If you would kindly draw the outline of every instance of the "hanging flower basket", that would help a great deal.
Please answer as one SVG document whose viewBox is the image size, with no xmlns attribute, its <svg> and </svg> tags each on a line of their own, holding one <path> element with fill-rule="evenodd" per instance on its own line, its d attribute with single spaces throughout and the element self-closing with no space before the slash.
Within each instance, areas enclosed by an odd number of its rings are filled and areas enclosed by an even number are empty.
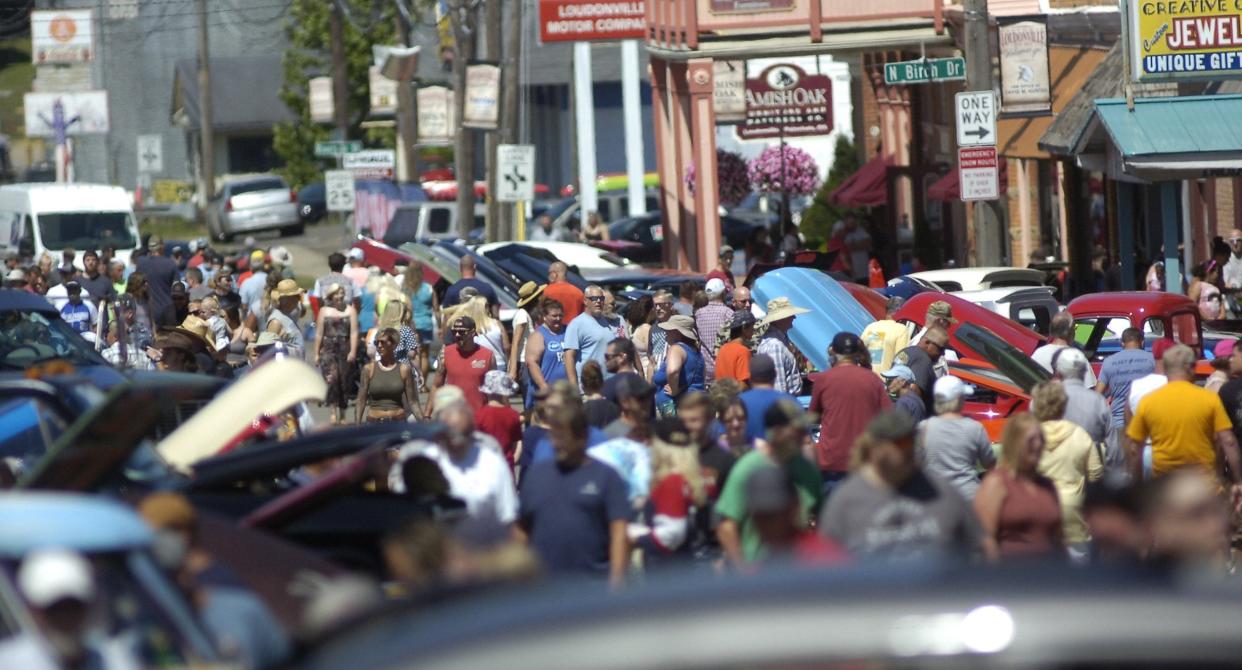
<svg viewBox="0 0 1242 670">
<path fill-rule="evenodd" d="M 717 163 L 718 200 L 723 204 L 733 205 L 741 201 L 750 191 L 750 180 L 745 160 L 738 153 L 717 149 L 716 155 Z M 694 195 L 696 186 L 697 171 L 695 163 L 691 162 L 685 169 L 685 182 L 690 192 Z"/>
<path fill-rule="evenodd" d="M 749 162 L 748 173 L 751 184 L 757 189 L 766 193 L 781 193 L 786 191 L 792 196 L 809 195 L 815 191 L 819 183 L 818 167 L 810 154 L 804 150 L 784 144 L 784 159 L 782 168 L 781 146 L 772 146 L 767 148 L 758 156 Z"/>
</svg>

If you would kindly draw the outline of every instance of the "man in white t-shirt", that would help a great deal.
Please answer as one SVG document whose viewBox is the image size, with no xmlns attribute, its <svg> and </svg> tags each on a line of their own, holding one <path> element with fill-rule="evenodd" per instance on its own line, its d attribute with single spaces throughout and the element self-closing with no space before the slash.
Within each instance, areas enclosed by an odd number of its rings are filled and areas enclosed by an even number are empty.
<svg viewBox="0 0 1242 670">
<path fill-rule="evenodd" d="M 1153 345 L 1153 353 L 1155 360 L 1155 367 L 1154 372 L 1131 382 L 1125 410 L 1125 424 L 1128 426 L 1140 403 L 1143 398 L 1167 384 L 1169 379 L 1163 372 L 1163 353 L 1174 344 L 1172 340 L 1161 339 L 1155 341 Z M 1151 443 L 1149 439 L 1144 445 L 1142 457 L 1144 478 L 1149 478 L 1151 474 Z"/>
<path fill-rule="evenodd" d="M 1052 317 L 1049 327 L 1050 337 L 1050 342 L 1039 347 L 1031 354 L 1031 358 L 1038 364 L 1050 373 L 1054 372 L 1053 367 L 1053 359 L 1057 351 L 1072 345 L 1074 327 L 1073 316 L 1067 311 L 1062 311 Z M 1098 380 L 1093 369 L 1088 365 L 1084 382 L 1088 388 L 1094 388 Z"/>
</svg>

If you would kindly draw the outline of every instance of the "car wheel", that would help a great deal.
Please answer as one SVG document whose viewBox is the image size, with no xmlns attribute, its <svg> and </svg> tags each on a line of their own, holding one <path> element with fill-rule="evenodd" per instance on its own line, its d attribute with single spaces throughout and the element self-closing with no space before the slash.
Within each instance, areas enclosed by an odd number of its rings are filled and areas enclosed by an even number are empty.
<svg viewBox="0 0 1242 670">
<path fill-rule="evenodd" d="M 299 208 L 299 212 L 300 218 L 304 221 L 308 221 L 313 220 L 313 216 L 314 212 L 312 206 L 309 204 L 304 204 Z"/>
<path fill-rule="evenodd" d="M 209 216 L 207 222 L 208 231 L 213 240 L 223 243 L 230 242 L 233 236 L 225 232 L 219 227 L 218 220 L 214 226 L 213 224 L 214 218 Z"/>
</svg>

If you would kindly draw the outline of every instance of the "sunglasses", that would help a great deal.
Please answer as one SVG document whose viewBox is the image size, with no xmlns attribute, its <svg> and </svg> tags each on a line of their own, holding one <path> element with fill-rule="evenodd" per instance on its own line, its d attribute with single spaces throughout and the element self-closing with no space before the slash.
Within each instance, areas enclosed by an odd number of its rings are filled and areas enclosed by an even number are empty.
<svg viewBox="0 0 1242 670">
<path fill-rule="evenodd" d="M 655 307 L 668 307 L 672 306 L 672 302 L 657 302 L 653 303 Z"/>
<path fill-rule="evenodd" d="M 604 302 L 606 297 L 602 296 L 586 296 L 585 299 L 593 302 Z"/>
</svg>

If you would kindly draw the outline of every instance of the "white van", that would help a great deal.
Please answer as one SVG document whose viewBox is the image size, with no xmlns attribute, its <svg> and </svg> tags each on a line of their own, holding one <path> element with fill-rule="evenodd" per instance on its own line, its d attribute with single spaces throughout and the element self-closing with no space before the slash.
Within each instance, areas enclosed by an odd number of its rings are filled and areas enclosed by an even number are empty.
<svg viewBox="0 0 1242 670">
<path fill-rule="evenodd" d="M 110 245 L 116 250 L 116 258 L 128 263 L 131 255 L 141 244 L 130 195 L 121 187 L 89 184 L 29 183 L 0 186 L 0 253 L 17 252 L 22 256 L 34 259 L 46 251 L 53 255 L 59 266 L 63 249 L 72 248 L 80 254 L 87 249 L 99 250 Z"/>
</svg>

